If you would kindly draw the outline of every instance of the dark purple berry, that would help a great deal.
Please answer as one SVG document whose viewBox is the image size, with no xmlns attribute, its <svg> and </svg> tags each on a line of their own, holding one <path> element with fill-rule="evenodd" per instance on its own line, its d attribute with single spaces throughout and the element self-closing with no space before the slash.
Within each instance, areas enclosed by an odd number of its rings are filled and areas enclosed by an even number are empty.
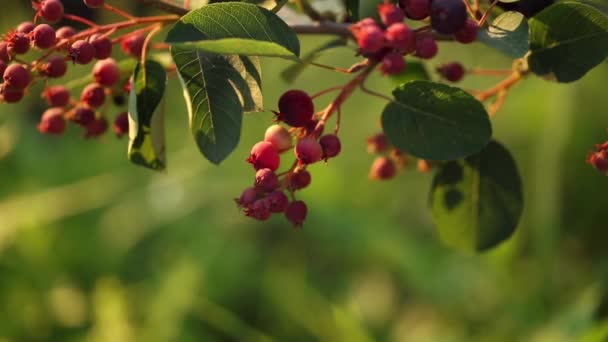
<svg viewBox="0 0 608 342">
<path fill-rule="evenodd" d="M 278 188 L 279 186 L 279 180 L 277 176 L 272 169 L 265 168 L 257 171 L 255 178 L 255 185 L 258 190 L 268 193 Z"/>
<path fill-rule="evenodd" d="M 117 137 L 119 137 L 119 138 L 128 133 L 129 129 L 129 122 L 128 113 L 126 112 L 121 112 L 121 113 L 117 115 L 114 121 L 113 125 L 113 129 Z"/>
<path fill-rule="evenodd" d="M 341 142 L 337 135 L 333 134 L 329 134 L 321 137 L 319 141 L 323 151 L 323 159 L 327 160 L 327 159 L 335 157 L 340 153 L 341 149 Z"/>
<path fill-rule="evenodd" d="M 289 203 L 289 199 L 282 191 L 276 190 L 269 194 L 266 199 L 269 204 L 269 210 L 273 213 L 280 213 L 285 211 Z"/>
<path fill-rule="evenodd" d="M 428 59 L 432 58 L 437 55 L 438 51 L 438 46 L 435 40 L 432 36 L 428 35 L 421 36 L 416 39 L 416 56 L 424 59 Z"/>
<path fill-rule="evenodd" d="M 459 42 L 465 44 L 471 43 L 476 40 L 478 32 L 478 26 L 476 22 L 472 20 L 467 20 L 464 27 L 460 30 L 454 34 L 454 38 Z"/>
<path fill-rule="evenodd" d="M 310 122 L 314 113 L 314 104 L 310 96 L 306 92 L 299 90 L 289 90 L 280 97 L 278 104 L 279 110 L 278 119 L 293 127 L 303 127 L 309 122 Z"/>
<path fill-rule="evenodd" d="M 437 70 L 442 77 L 451 82 L 457 82 L 461 80 L 465 74 L 465 70 L 462 64 L 457 62 L 453 62 L 451 63 L 445 64 L 438 67 Z"/>
<path fill-rule="evenodd" d="M 399 0 L 399 4 L 402 9 L 407 17 L 414 20 L 421 20 L 429 16 L 430 12 L 430 0 Z"/>
<path fill-rule="evenodd" d="M 288 220 L 297 228 L 301 228 L 304 221 L 305 221 L 307 214 L 307 208 L 306 204 L 302 201 L 296 201 L 289 203 L 285 211 L 285 215 Z"/>
<path fill-rule="evenodd" d="M 299 190 L 305 188 L 310 185 L 311 181 L 311 175 L 307 170 L 303 169 L 297 169 L 290 175 L 289 182 L 289 188 L 294 191 Z"/>
<path fill-rule="evenodd" d="M 463 0 L 431 0 L 431 9 L 430 13 L 431 19 L 431 26 L 438 32 L 444 34 L 451 34 L 455 33 L 463 28 L 468 16 L 466 7 Z"/>
</svg>

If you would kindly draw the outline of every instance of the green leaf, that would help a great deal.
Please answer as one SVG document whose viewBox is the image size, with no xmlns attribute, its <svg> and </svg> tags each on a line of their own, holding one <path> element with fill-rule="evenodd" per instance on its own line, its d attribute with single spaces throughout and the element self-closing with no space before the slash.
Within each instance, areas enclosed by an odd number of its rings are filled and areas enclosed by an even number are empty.
<svg viewBox="0 0 608 342">
<path fill-rule="evenodd" d="M 394 75 L 390 75 L 389 78 L 396 87 L 407 82 L 415 80 L 430 80 L 430 76 L 426 68 L 425 64 L 417 61 L 408 60 L 406 63 L 406 69 L 401 73 Z"/>
<path fill-rule="evenodd" d="M 516 164 L 509 152 L 499 143 L 492 141 L 482 151 L 463 160 L 448 162 L 442 165 L 434 179 L 430 196 L 431 211 L 441 240 L 447 245 L 462 251 L 482 251 L 492 248 L 510 237 L 517 227 L 523 208 L 523 200 L 521 180 Z"/>
<path fill-rule="evenodd" d="M 344 5 L 346 8 L 348 19 L 351 22 L 356 22 L 360 20 L 360 16 L 359 12 L 360 6 L 360 1 L 358 0 L 344 0 Z"/>
<path fill-rule="evenodd" d="M 480 151 L 490 140 L 492 133 L 491 125 L 486 111 L 482 104 L 469 94 L 458 88 L 426 81 L 412 81 L 396 88 L 393 92 L 396 101 L 387 105 L 382 114 L 382 126 L 389 141 L 399 149 L 420 158 L 432 160 L 449 160 L 461 158 Z"/>
<path fill-rule="evenodd" d="M 529 50 L 529 28 L 528 23 L 524 15 L 518 12 L 512 11 L 504 13 L 497 17 L 487 29 L 479 31 L 478 39 L 485 44 L 494 48 L 514 58 L 522 58 Z"/>
<path fill-rule="evenodd" d="M 230 55 L 217 55 L 182 45 L 176 45 L 170 48 L 181 80 L 188 109 L 190 128 L 200 150 L 207 159 L 216 164 L 224 160 L 234 149 L 238 144 L 240 137 L 243 111 L 258 111 L 262 109 L 261 72 L 258 57 L 253 57 Z"/>
<path fill-rule="evenodd" d="M 166 42 L 173 45 L 185 45 L 189 48 L 216 54 L 226 54 L 281 57 L 294 59 L 298 57 L 300 52 L 299 41 L 294 31 L 274 13 L 256 5 L 236 2 L 227 2 L 207 5 L 188 13 L 175 24 L 168 33 Z"/>
<path fill-rule="evenodd" d="M 132 162 L 155 170 L 162 170 L 166 167 L 164 129 L 164 120 L 162 111 L 158 114 L 157 109 L 164 95 L 167 79 L 166 73 L 162 65 L 155 61 L 147 60 L 144 64 L 138 63 L 133 73 L 133 79 L 129 99 L 129 123 L 130 127 L 128 156 Z"/>
<path fill-rule="evenodd" d="M 570 82 L 578 80 L 608 57 L 608 17 L 594 7 L 580 3 L 567 1 L 557 3 L 545 9 L 530 20 L 530 45 L 531 53 L 528 58 L 530 70 L 539 75 L 551 80 L 555 80 L 559 82 Z"/>
<path fill-rule="evenodd" d="M 329 41 L 311 51 L 302 58 L 299 62 L 292 65 L 285 69 L 281 74 L 282 78 L 291 83 L 302 73 L 309 64 L 315 60 L 320 56 L 322 52 L 335 48 L 344 46 L 347 44 L 347 40 L 343 38 L 338 38 Z"/>
</svg>

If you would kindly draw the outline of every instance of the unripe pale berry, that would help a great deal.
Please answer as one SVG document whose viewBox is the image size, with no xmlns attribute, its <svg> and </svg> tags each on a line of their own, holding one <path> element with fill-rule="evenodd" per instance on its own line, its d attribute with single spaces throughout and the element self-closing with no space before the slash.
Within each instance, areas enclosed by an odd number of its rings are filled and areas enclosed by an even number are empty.
<svg viewBox="0 0 608 342">
<path fill-rule="evenodd" d="M 76 33 L 75 29 L 69 26 L 64 26 L 57 29 L 56 34 L 56 39 L 58 40 L 63 39 L 67 39 L 72 37 Z"/>
<path fill-rule="evenodd" d="M 337 135 L 333 134 L 329 134 L 321 137 L 319 141 L 323 151 L 323 159 L 328 160 L 326 159 L 332 158 L 336 156 L 340 153 L 341 149 L 341 144 L 340 140 Z"/>
<path fill-rule="evenodd" d="M 416 39 L 416 56 L 424 59 L 428 59 L 432 58 L 436 56 L 438 52 L 438 46 L 434 38 L 430 35 L 426 35 Z"/>
<path fill-rule="evenodd" d="M 16 29 L 16 31 L 22 33 L 27 34 L 33 31 L 35 27 L 35 26 L 32 22 L 26 21 L 28 22 L 23 22 L 18 25 Z"/>
<path fill-rule="evenodd" d="M 102 60 L 110 57 L 112 53 L 112 49 L 113 45 L 110 39 L 99 34 L 96 34 L 91 36 L 89 41 L 93 46 L 95 50 L 95 59 Z"/>
<path fill-rule="evenodd" d="M 81 126 L 86 127 L 90 124 L 95 120 L 95 113 L 92 109 L 83 106 L 79 106 L 68 112 L 67 117 L 68 120 L 77 124 Z"/>
<path fill-rule="evenodd" d="M 122 40 L 120 46 L 124 53 L 132 56 L 137 58 L 141 57 L 142 52 L 145 39 L 145 35 L 141 34 L 134 34 L 136 35 L 131 35 Z"/>
<path fill-rule="evenodd" d="M 234 199 L 239 207 L 244 208 L 251 206 L 258 198 L 258 191 L 253 187 L 249 187 L 244 190 L 238 199 Z"/>
<path fill-rule="evenodd" d="M 472 20 L 467 20 L 463 28 L 458 31 L 454 34 L 454 38 L 459 42 L 464 44 L 468 44 L 474 42 L 477 38 L 478 30 L 479 30 L 478 26 L 476 22 Z"/>
<path fill-rule="evenodd" d="M 255 185 L 256 189 L 267 193 L 273 191 L 279 187 L 279 180 L 277 176 L 272 169 L 265 168 L 257 171 L 255 178 Z"/>
<path fill-rule="evenodd" d="M 285 211 L 285 217 L 296 227 L 301 229 L 302 225 L 306 218 L 308 210 L 306 204 L 302 201 L 296 201 L 289 203 Z"/>
<path fill-rule="evenodd" d="M 279 153 L 284 152 L 288 150 L 292 147 L 292 138 L 290 134 L 283 126 L 279 125 L 272 125 L 267 129 L 265 133 L 264 140 L 273 144 Z"/>
<path fill-rule="evenodd" d="M 269 208 L 272 213 L 280 213 L 285 211 L 289 203 L 289 199 L 282 191 L 276 190 L 269 194 L 266 198 L 269 204 Z"/>
<path fill-rule="evenodd" d="M 55 45 L 56 40 L 56 36 L 55 31 L 50 25 L 46 24 L 40 24 L 34 28 L 31 34 L 31 38 L 33 43 L 37 48 L 42 49 L 46 49 L 50 48 Z"/>
<path fill-rule="evenodd" d="M 386 157 L 379 157 L 374 160 L 369 173 L 369 178 L 373 180 L 386 180 L 390 179 L 394 177 L 396 173 L 396 168 L 394 162 L 390 159 Z"/>
<path fill-rule="evenodd" d="M 81 101 L 85 103 L 92 108 L 97 108 L 101 106 L 105 101 L 106 96 L 105 95 L 105 91 L 103 87 L 97 84 L 93 83 L 86 86 L 83 90 L 81 94 Z"/>
<path fill-rule="evenodd" d="M 299 90 L 289 90 L 281 96 L 278 103 L 279 111 L 278 119 L 293 127 L 303 127 L 311 120 L 314 113 L 314 104 L 310 96 L 306 92 Z"/>
<path fill-rule="evenodd" d="M 129 122 L 128 113 L 126 112 L 121 112 L 121 113 L 117 115 L 114 121 L 113 126 L 113 130 L 115 133 L 118 138 L 119 136 L 119 138 L 128 133 L 129 129 Z"/>
<path fill-rule="evenodd" d="M 24 96 L 24 91 L 23 89 L 15 88 L 7 85 L 4 85 L 0 86 L 0 99 L 2 102 L 9 103 L 16 103 L 20 101 Z"/>
<path fill-rule="evenodd" d="M 25 33 L 15 32 L 9 35 L 8 42 L 8 51 L 10 55 L 17 55 L 24 54 L 28 52 L 30 48 L 30 39 Z"/>
<path fill-rule="evenodd" d="M 252 149 L 249 157 L 247 160 L 247 162 L 251 163 L 256 170 L 267 168 L 273 171 L 277 170 L 280 164 L 280 159 L 279 154 L 276 148 L 271 143 L 264 141 L 255 144 Z"/>
<path fill-rule="evenodd" d="M 75 63 L 84 65 L 90 63 L 93 59 L 95 55 L 95 48 L 88 42 L 84 40 L 79 40 L 71 44 L 68 50 L 69 55 Z"/>
<path fill-rule="evenodd" d="M 321 160 L 323 155 L 323 151 L 321 146 L 319 142 L 315 138 L 309 137 L 305 137 L 297 142 L 295 149 L 295 154 L 300 164 L 306 165 L 315 163 Z"/>
<path fill-rule="evenodd" d="M 108 128 L 108 124 L 107 120 L 103 117 L 98 117 L 100 118 L 96 118 L 86 126 L 84 138 L 94 138 L 102 135 L 106 132 Z"/>
<path fill-rule="evenodd" d="M 404 13 L 394 4 L 385 0 L 385 3 L 378 5 L 378 12 L 383 23 L 387 26 L 389 26 L 395 23 L 403 22 L 404 18 Z"/>
<path fill-rule="evenodd" d="M 91 8 L 98 8 L 103 6 L 104 4 L 104 0 L 84 0 L 85 5 Z"/>
<path fill-rule="evenodd" d="M 3 78 L 6 84 L 18 89 L 23 89 L 27 87 L 31 81 L 31 75 L 28 69 L 26 69 L 23 65 L 19 64 L 10 64 L 6 69 L 3 74 Z"/>
<path fill-rule="evenodd" d="M 114 85 L 118 80 L 120 76 L 120 71 L 118 65 L 115 60 L 111 59 L 105 59 L 97 62 L 96 63 L 93 68 L 93 74 L 95 81 L 101 85 L 106 87 L 110 87 Z"/>
<path fill-rule="evenodd" d="M 366 139 L 367 145 L 367 151 L 371 154 L 382 153 L 386 151 L 388 146 L 388 142 L 386 137 L 384 133 L 378 133 Z"/>
<path fill-rule="evenodd" d="M 48 61 L 42 65 L 40 69 L 42 74 L 48 77 L 53 78 L 59 78 L 65 75 L 67 71 L 67 64 L 64 57 L 59 56 L 55 56 L 48 59 Z"/>
<path fill-rule="evenodd" d="M 260 221 L 264 221 L 270 218 L 271 214 L 270 209 L 270 203 L 265 199 L 258 199 L 245 210 L 245 214 L 248 216 Z"/>
<path fill-rule="evenodd" d="M 399 4 L 402 9 L 407 17 L 414 20 L 421 20 L 429 16 L 430 10 L 430 0 L 399 0 Z"/>
<path fill-rule="evenodd" d="M 444 34 L 452 34 L 462 29 L 465 25 L 468 16 L 466 6 L 462 0 L 431 0 L 431 9 L 430 13 L 431 19 L 431 25 L 435 31 Z"/>
<path fill-rule="evenodd" d="M 289 176 L 289 188 L 293 191 L 299 190 L 305 188 L 310 185 L 311 181 L 311 175 L 307 170 L 303 169 L 297 169 Z"/>
<path fill-rule="evenodd" d="M 390 46 L 402 52 L 409 52 L 415 50 L 415 33 L 408 26 L 403 23 L 395 23 L 387 28 L 384 34 L 387 42 Z"/>
<path fill-rule="evenodd" d="M 10 56 L 8 50 L 8 43 L 5 41 L 0 41 L 0 60 L 6 63 L 8 63 L 10 60 Z"/>
<path fill-rule="evenodd" d="M 65 121 L 63 117 L 63 110 L 60 108 L 51 108 L 46 110 L 43 114 L 39 123 L 37 127 L 39 132 L 47 134 L 58 135 L 62 134 L 64 132 L 66 125 Z"/>
<path fill-rule="evenodd" d="M 47 103 L 51 107 L 64 107 L 68 105 L 70 100 L 70 94 L 67 88 L 61 85 L 54 85 L 56 86 L 51 86 L 45 89 L 42 94 Z"/>
<path fill-rule="evenodd" d="M 48 22 L 52 23 L 56 23 L 63 17 L 64 11 L 64 6 L 60 0 L 43 0 L 40 5 L 39 13 L 42 18 Z"/>
<path fill-rule="evenodd" d="M 401 54 L 395 52 L 391 52 L 384 57 L 381 64 L 380 68 L 383 74 L 388 75 L 394 75 L 402 73 L 405 70 L 406 66 L 405 60 Z"/>
</svg>

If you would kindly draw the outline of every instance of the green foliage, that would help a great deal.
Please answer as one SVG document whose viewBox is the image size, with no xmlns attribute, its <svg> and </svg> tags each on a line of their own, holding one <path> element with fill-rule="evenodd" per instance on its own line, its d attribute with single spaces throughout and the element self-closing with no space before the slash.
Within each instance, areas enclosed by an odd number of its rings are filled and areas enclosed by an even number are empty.
<svg viewBox="0 0 608 342">
<path fill-rule="evenodd" d="M 492 140 L 482 151 L 463 160 L 448 162 L 442 165 L 434 179 L 430 197 L 430 204 L 434 220 L 438 230 L 439 236 L 444 243 L 460 250 L 471 252 L 488 250 L 510 237 L 517 227 L 523 208 L 523 197 L 521 181 L 515 162 L 509 152 L 499 143 Z"/>
<path fill-rule="evenodd" d="M 358 0 L 344 0 L 344 4 L 346 8 L 347 14 L 351 22 L 355 22 L 359 20 L 360 18 L 359 12 L 360 8 L 360 1 Z"/>
<path fill-rule="evenodd" d="M 416 157 L 433 160 L 448 160 L 461 158 L 477 152 L 483 148 L 489 141 L 492 133 L 491 125 L 486 112 L 482 104 L 469 94 L 458 88 L 426 81 L 412 81 L 396 88 L 393 92 L 395 100 L 386 106 L 382 114 L 382 127 L 388 139 L 395 147 Z"/>
<path fill-rule="evenodd" d="M 479 30 L 478 38 L 481 42 L 498 50 L 514 58 L 519 58 L 524 56 L 529 50 L 529 28 L 527 20 L 524 15 L 518 12 L 510 11 L 502 14 L 495 19 L 486 30 Z"/>
</svg>

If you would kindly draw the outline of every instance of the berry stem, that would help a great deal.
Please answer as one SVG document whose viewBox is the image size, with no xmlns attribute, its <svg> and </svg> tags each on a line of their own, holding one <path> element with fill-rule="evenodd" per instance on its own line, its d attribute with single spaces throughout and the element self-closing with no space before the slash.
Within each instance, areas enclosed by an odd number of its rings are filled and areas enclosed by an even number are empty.
<svg viewBox="0 0 608 342">
<path fill-rule="evenodd" d="M 487 20 L 493 8 L 498 4 L 499 0 L 494 0 L 492 3 L 485 12 L 481 18 L 478 22 L 478 27 L 483 27 L 483 26 Z"/>
<path fill-rule="evenodd" d="M 79 16 L 69 14 L 65 14 L 62 16 L 66 19 L 73 21 L 82 23 L 92 28 L 95 28 L 100 27 L 95 23 Z"/>
<path fill-rule="evenodd" d="M 509 75 L 514 71 L 506 69 L 502 70 L 488 69 L 476 68 L 472 68 L 474 69 L 469 69 L 465 72 L 472 75 L 476 75 L 497 76 L 502 76 Z"/>
<path fill-rule="evenodd" d="M 162 29 L 162 25 L 158 24 L 153 27 L 146 37 L 143 44 L 141 58 L 141 64 L 144 65 L 146 60 L 147 56 L 148 47 L 153 36 L 157 33 Z"/>
<path fill-rule="evenodd" d="M 136 17 L 128 13 L 117 8 L 107 4 L 108 3 L 104 3 L 103 8 L 104 9 L 117 14 L 127 19 L 131 20 L 135 20 L 137 18 Z"/>
<path fill-rule="evenodd" d="M 343 86 L 335 86 L 321 91 L 311 96 L 311 99 L 314 99 L 329 93 L 335 91 L 343 89 Z"/>
<path fill-rule="evenodd" d="M 518 72 L 513 72 L 512 74 L 503 80 L 493 87 L 487 90 L 479 92 L 475 95 L 477 99 L 482 102 L 492 97 L 497 95 L 500 91 L 507 91 L 515 85 L 522 79 L 522 75 Z"/>
<path fill-rule="evenodd" d="M 462 0 L 465 5 L 466 9 L 469 14 L 473 19 L 477 19 L 476 13 L 478 9 L 478 5 L 474 10 L 469 2 L 469 0 Z"/>
</svg>

